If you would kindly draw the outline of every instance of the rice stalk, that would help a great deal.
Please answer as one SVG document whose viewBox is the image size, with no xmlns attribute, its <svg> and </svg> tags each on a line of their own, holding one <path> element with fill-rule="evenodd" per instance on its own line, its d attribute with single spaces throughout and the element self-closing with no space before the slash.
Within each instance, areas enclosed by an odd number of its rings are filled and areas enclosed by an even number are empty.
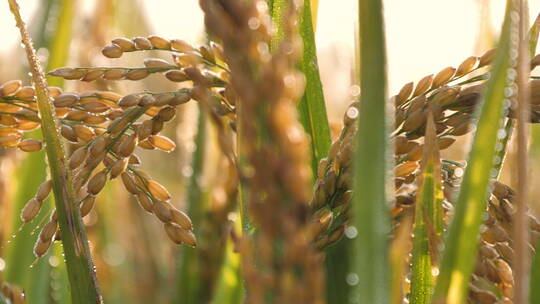
<svg viewBox="0 0 540 304">
<path fill-rule="evenodd" d="M 43 135 L 47 143 L 47 152 L 51 173 L 59 218 L 66 257 L 72 290 L 72 299 L 74 303 L 101 303 L 101 298 L 95 275 L 95 270 L 91 258 L 85 233 L 78 210 L 72 205 L 75 200 L 75 195 L 72 187 L 70 171 L 66 170 L 64 152 L 60 142 L 56 124 L 52 114 L 52 106 L 43 73 L 22 19 L 19 12 L 19 7 L 15 0 L 10 0 L 9 5 L 21 34 L 21 38 L 26 50 L 28 60 L 36 87 L 37 100 L 43 125 L 42 129 Z"/>
<path fill-rule="evenodd" d="M 360 35 L 360 85 L 361 91 L 359 109 L 351 108 L 345 115 L 353 119 L 360 115 L 357 123 L 358 129 L 355 140 L 354 165 L 354 190 L 352 206 L 352 227 L 357 230 L 357 235 L 353 238 L 352 267 L 348 280 L 352 286 L 349 297 L 349 301 L 359 303 L 380 303 L 389 302 L 389 296 L 391 271 L 389 267 L 388 244 L 387 236 L 390 231 L 388 208 L 388 184 L 387 171 L 389 151 L 387 139 L 389 135 L 388 128 L 388 117 L 386 113 L 387 90 L 386 83 L 386 52 L 382 2 L 377 0 L 358 1 L 359 9 Z"/>
<path fill-rule="evenodd" d="M 510 14 L 516 10 L 515 1 L 508 1 L 505 20 L 493 68 L 482 102 L 477 111 L 479 118 L 474 141 L 469 156 L 469 165 L 466 170 L 457 200 L 455 214 L 450 226 L 441 263 L 440 272 L 436 285 L 433 299 L 433 303 L 462 303 L 466 298 L 470 276 L 473 271 L 475 253 L 477 249 L 477 243 L 469 241 L 471 237 L 479 234 L 489 182 L 497 140 L 497 132 L 500 127 L 497 122 L 502 122 L 505 94 L 505 89 L 514 83 L 507 80 L 507 72 L 515 67 L 510 63 L 510 52 L 517 49 L 517 45 L 510 43 L 510 33 L 517 30 L 517 20 L 512 21 Z"/>
</svg>

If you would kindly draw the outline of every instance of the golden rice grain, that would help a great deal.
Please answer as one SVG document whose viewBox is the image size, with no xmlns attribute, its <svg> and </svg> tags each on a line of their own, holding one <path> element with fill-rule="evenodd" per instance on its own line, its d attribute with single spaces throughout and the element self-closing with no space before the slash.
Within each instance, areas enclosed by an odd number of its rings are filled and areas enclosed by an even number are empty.
<svg viewBox="0 0 540 304">
<path fill-rule="evenodd" d="M 413 93 L 412 97 L 415 97 L 420 95 L 426 92 L 430 89 L 433 79 L 433 75 L 429 75 L 427 76 L 426 76 L 419 81 Z"/>
<path fill-rule="evenodd" d="M 171 240 L 177 244 L 186 244 L 190 246 L 195 247 L 196 245 L 196 239 L 194 235 L 191 231 L 183 229 L 179 226 L 173 223 L 168 223 L 168 222 L 164 224 L 164 228 L 167 234 Z"/>
<path fill-rule="evenodd" d="M 39 258 L 43 256 L 47 252 L 51 245 L 52 241 L 43 242 L 39 237 L 34 247 L 34 252 L 35 256 Z"/>
<path fill-rule="evenodd" d="M 104 72 L 102 78 L 106 80 L 119 80 L 125 77 L 127 71 L 126 71 L 122 69 L 110 69 L 105 71 Z"/>
<path fill-rule="evenodd" d="M 475 67 L 478 61 L 478 57 L 474 56 L 470 56 L 461 63 L 458 68 L 455 74 L 456 78 L 467 74 L 471 72 Z"/>
<path fill-rule="evenodd" d="M 6 82 L 0 86 L 0 96 L 12 96 L 14 95 L 21 89 L 22 85 L 22 81 L 20 80 L 11 80 Z"/>
<path fill-rule="evenodd" d="M 396 105 L 398 106 L 402 104 L 406 101 L 407 101 L 410 96 L 412 92 L 414 87 L 414 83 L 412 82 L 408 82 L 410 83 L 405 84 L 400 90 L 397 96 L 396 97 Z"/>
<path fill-rule="evenodd" d="M 107 171 L 104 169 L 93 176 L 88 182 L 87 189 L 88 193 L 95 195 L 96 195 L 104 188 L 107 178 Z"/>
<path fill-rule="evenodd" d="M 165 187 L 154 180 L 149 179 L 145 182 L 147 182 L 147 187 L 150 193 L 155 197 L 160 200 L 164 201 L 168 201 L 171 197 L 170 193 L 168 191 Z"/>
<path fill-rule="evenodd" d="M 92 195 L 88 195 L 82 200 L 79 209 L 80 207 L 80 213 L 81 217 L 84 217 L 90 213 L 94 206 L 96 197 Z"/>
<path fill-rule="evenodd" d="M 114 44 L 120 47 L 120 49 L 124 52 L 126 52 L 135 50 L 135 44 L 132 40 L 122 37 L 118 38 L 116 38 L 111 41 Z"/>
<path fill-rule="evenodd" d="M 171 44 L 168 40 L 161 37 L 154 35 L 152 35 L 147 37 L 153 47 L 159 49 L 164 49 L 168 50 L 171 49 Z"/>
<path fill-rule="evenodd" d="M 127 158 L 123 158 L 116 161 L 116 162 L 111 168 L 110 175 L 110 179 L 113 179 L 117 177 L 124 172 L 127 167 L 128 163 L 128 159 Z"/>
<path fill-rule="evenodd" d="M 144 60 L 143 63 L 146 67 L 151 68 L 167 67 L 171 66 L 171 64 L 165 60 L 157 58 L 148 58 Z"/>
<path fill-rule="evenodd" d="M 42 201 L 35 199 L 37 198 L 31 198 L 25 205 L 21 213 L 21 220 L 26 223 L 32 221 L 40 211 L 42 205 Z"/>
<path fill-rule="evenodd" d="M 120 141 L 120 144 L 118 150 L 118 155 L 121 157 L 128 157 L 134 152 L 136 145 L 137 147 L 138 141 L 137 134 L 134 133 L 124 138 Z"/>
<path fill-rule="evenodd" d="M 75 125 L 73 128 L 77 137 L 84 141 L 84 142 L 88 142 L 92 140 L 95 135 L 95 133 L 93 129 L 87 126 L 83 125 Z"/>
<path fill-rule="evenodd" d="M 23 151 L 26 152 L 35 152 L 40 150 L 43 148 L 43 144 L 42 141 L 34 139 L 24 139 L 18 144 L 18 148 Z"/>
<path fill-rule="evenodd" d="M 123 53 L 122 49 L 118 45 L 114 44 L 110 45 L 108 45 L 103 48 L 102 51 L 101 51 L 104 56 L 110 58 L 117 58 L 121 57 Z"/>
<path fill-rule="evenodd" d="M 182 228 L 187 230 L 191 230 L 193 229 L 193 225 L 191 219 L 183 212 L 174 208 L 172 209 L 171 210 L 171 221 L 177 224 Z"/>
<path fill-rule="evenodd" d="M 39 237 L 42 242 L 48 242 L 52 239 L 58 228 L 58 224 L 56 220 L 52 220 L 48 222 L 47 222 L 42 229 L 39 235 Z"/>
<path fill-rule="evenodd" d="M 490 64 L 494 58 L 496 54 L 496 49 L 493 49 L 486 51 L 484 54 L 479 57 L 479 61 L 478 66 L 479 68 Z"/>
<path fill-rule="evenodd" d="M 141 37 L 136 37 L 132 39 L 137 49 L 142 50 L 148 50 L 153 48 L 151 47 L 153 47 L 151 43 L 147 38 Z"/>
<path fill-rule="evenodd" d="M 417 170 L 419 166 L 418 162 L 414 161 L 407 161 L 396 166 L 394 170 L 395 176 L 400 177 L 404 177 L 412 173 Z"/>
<path fill-rule="evenodd" d="M 46 199 L 50 193 L 52 188 L 52 180 L 49 179 L 41 184 L 39 187 L 37 192 L 36 193 L 35 199 L 39 201 L 42 201 Z"/>
<path fill-rule="evenodd" d="M 144 193 L 140 193 L 136 195 L 137 199 L 137 200 L 142 208 L 146 211 L 150 213 L 153 213 L 154 208 L 152 200 Z"/>
<path fill-rule="evenodd" d="M 184 41 L 179 39 L 174 39 L 170 41 L 172 49 L 176 50 L 180 52 L 185 52 L 183 53 L 191 52 L 195 51 L 195 48 L 191 46 L 191 45 Z"/>
<path fill-rule="evenodd" d="M 153 205 L 153 212 L 156 216 L 160 220 L 165 223 L 171 221 L 172 217 L 172 207 L 169 203 L 162 201 L 156 201 Z"/>
<path fill-rule="evenodd" d="M 151 135 L 148 140 L 154 146 L 159 149 L 164 151 L 169 152 L 173 151 L 175 149 L 176 145 L 172 140 L 164 136 L 158 135 Z"/>
<path fill-rule="evenodd" d="M 167 79 L 174 82 L 182 82 L 188 80 L 190 80 L 189 79 L 185 73 L 183 71 L 179 70 L 172 70 L 168 71 L 164 74 Z"/>
<path fill-rule="evenodd" d="M 455 75 L 456 69 L 453 67 L 447 67 L 442 70 L 438 73 L 437 73 L 433 79 L 432 86 L 432 88 L 436 88 L 441 86 L 442 85 L 447 83 Z"/>
<path fill-rule="evenodd" d="M 127 191 L 131 193 L 136 195 L 142 192 L 141 190 L 134 181 L 132 177 L 129 173 L 125 172 L 124 171 L 121 175 L 121 178 L 124 186 Z"/>
</svg>

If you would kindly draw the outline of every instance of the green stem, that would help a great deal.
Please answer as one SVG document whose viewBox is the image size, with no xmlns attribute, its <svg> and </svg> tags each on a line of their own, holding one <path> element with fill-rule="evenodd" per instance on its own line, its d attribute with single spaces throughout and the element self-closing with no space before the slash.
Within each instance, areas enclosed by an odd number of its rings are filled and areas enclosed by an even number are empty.
<svg viewBox="0 0 540 304">
<path fill-rule="evenodd" d="M 86 234 L 79 210 L 76 206 L 76 197 L 71 178 L 71 174 L 66 165 L 66 160 L 55 120 L 53 114 L 53 106 L 48 94 L 46 81 L 28 33 L 19 11 L 19 7 L 16 0 L 8 0 L 10 9 L 16 20 L 26 52 L 32 75 L 35 85 L 37 102 L 42 120 L 42 131 L 46 144 L 46 151 L 53 183 L 53 191 L 55 197 L 63 246 L 66 258 L 67 269 L 71 287 L 71 295 L 73 304 L 86 303 L 93 304 L 102 302 L 95 273 L 95 267 L 91 258 Z"/>
</svg>

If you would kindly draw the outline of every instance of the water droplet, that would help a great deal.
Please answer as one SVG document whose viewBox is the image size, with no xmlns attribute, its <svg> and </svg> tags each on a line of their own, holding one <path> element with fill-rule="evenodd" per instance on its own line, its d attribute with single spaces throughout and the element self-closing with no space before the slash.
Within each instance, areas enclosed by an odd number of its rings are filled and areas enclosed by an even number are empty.
<svg viewBox="0 0 540 304">
<path fill-rule="evenodd" d="M 359 278 L 357 274 L 355 273 L 349 273 L 348 275 L 347 273 L 346 280 L 347 284 L 351 286 L 357 285 L 359 281 Z"/>
<path fill-rule="evenodd" d="M 344 232 L 347 238 L 352 239 L 356 237 L 358 233 L 358 230 L 353 226 L 348 226 L 345 230 L 345 232 Z"/>
</svg>

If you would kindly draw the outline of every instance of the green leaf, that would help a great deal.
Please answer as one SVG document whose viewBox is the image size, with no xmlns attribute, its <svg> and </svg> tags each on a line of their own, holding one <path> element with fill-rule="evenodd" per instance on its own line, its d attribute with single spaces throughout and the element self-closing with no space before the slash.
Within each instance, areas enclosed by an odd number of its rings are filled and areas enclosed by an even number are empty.
<svg viewBox="0 0 540 304">
<path fill-rule="evenodd" d="M 300 63 L 300 67 L 306 78 L 306 85 L 304 94 L 298 105 L 299 115 L 300 120 L 305 130 L 311 138 L 312 152 L 312 167 L 315 174 L 319 162 L 321 158 L 326 157 L 331 143 L 330 131 L 322 86 L 317 59 L 316 47 L 311 12 L 310 1 L 305 1 L 300 26 L 300 34 L 303 40 L 303 55 Z"/>
<path fill-rule="evenodd" d="M 540 304 L 540 289 L 537 287 L 540 286 L 540 238 L 536 240 L 536 246 L 531 267 L 530 286 L 529 291 L 530 289 L 530 295 L 529 300 L 531 304 Z"/>
<path fill-rule="evenodd" d="M 382 5 L 382 0 L 359 0 L 360 40 L 360 78 L 361 90 L 357 137 L 356 142 L 354 169 L 354 194 L 352 204 L 352 226 L 358 231 L 358 235 L 353 239 L 352 270 L 349 275 L 349 283 L 354 284 L 349 301 L 353 303 L 388 303 L 390 296 L 390 274 L 388 252 L 388 238 L 390 229 L 389 220 L 388 201 L 386 195 L 389 163 L 388 152 L 388 141 L 389 136 L 386 110 L 387 102 L 386 64 L 385 38 Z"/>
<path fill-rule="evenodd" d="M 512 22 L 510 16 L 515 9 L 512 5 L 513 1 L 507 1 L 506 15 L 495 60 L 487 86 L 476 112 L 478 117 L 477 130 L 473 141 L 459 195 L 455 204 L 455 214 L 450 226 L 446 241 L 438 280 L 434 292 L 433 303 L 464 303 L 467 295 L 468 285 L 474 266 L 478 244 L 477 240 L 483 215 L 485 210 L 490 178 L 494 175 L 492 171 L 496 154 L 497 134 L 501 128 L 504 115 L 505 98 L 505 91 L 508 86 L 508 73 L 511 68 L 510 63 L 510 54 L 518 45 L 511 45 L 510 38 L 511 31 L 517 31 L 517 22 Z"/>
<path fill-rule="evenodd" d="M 415 215 L 412 260 L 411 281 L 411 288 L 410 303 L 429 303 L 431 296 L 433 284 L 432 279 L 432 266 L 437 259 L 436 244 L 442 233 L 442 224 L 443 218 L 442 201 L 443 195 L 442 190 L 440 164 L 440 158 L 436 140 L 436 134 L 433 116 L 429 114 L 426 130 L 424 149 L 424 154 L 422 162 L 422 174 L 419 180 L 418 192 L 415 207 Z"/>
<path fill-rule="evenodd" d="M 298 105 L 299 119 L 305 130 L 311 139 L 312 163 L 312 168 L 315 175 L 320 159 L 326 157 L 331 143 L 330 131 L 322 86 L 317 59 L 312 13 L 310 1 L 305 1 L 301 16 L 299 32 L 303 40 L 303 54 L 299 64 L 300 71 L 305 75 L 306 83 L 304 94 Z M 276 48 L 283 37 L 284 33 L 282 28 L 284 23 L 282 22 L 283 14 L 287 6 L 287 0 L 272 0 L 271 13 L 273 22 L 277 30 L 276 34 L 272 39 L 272 49 Z"/>
</svg>

